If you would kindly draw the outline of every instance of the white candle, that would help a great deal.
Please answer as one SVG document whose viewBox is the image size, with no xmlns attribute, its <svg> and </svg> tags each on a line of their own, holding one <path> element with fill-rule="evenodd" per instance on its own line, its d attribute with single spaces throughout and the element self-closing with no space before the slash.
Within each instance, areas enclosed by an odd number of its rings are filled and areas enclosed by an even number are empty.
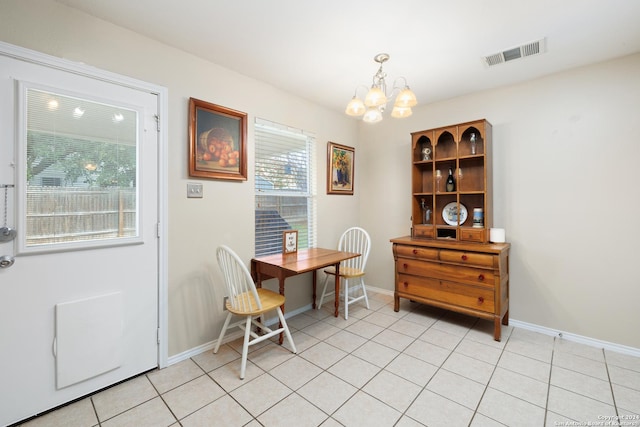
<svg viewBox="0 0 640 427">
<path fill-rule="evenodd" d="M 490 242 L 497 243 L 502 243 L 506 241 L 505 236 L 505 229 L 499 228 L 490 228 L 490 233 L 489 238 Z"/>
</svg>

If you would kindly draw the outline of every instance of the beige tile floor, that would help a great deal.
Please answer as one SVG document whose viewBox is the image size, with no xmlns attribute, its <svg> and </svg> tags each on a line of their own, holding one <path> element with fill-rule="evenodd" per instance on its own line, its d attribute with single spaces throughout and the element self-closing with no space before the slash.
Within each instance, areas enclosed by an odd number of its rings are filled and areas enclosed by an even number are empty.
<svg viewBox="0 0 640 427">
<path fill-rule="evenodd" d="M 502 342 L 494 342 L 490 322 L 403 301 L 400 312 L 394 313 L 391 297 L 370 293 L 370 310 L 352 305 L 348 321 L 330 316 L 330 303 L 318 311 L 307 311 L 288 320 L 298 351 L 297 356 L 273 342 L 255 346 L 250 353 L 245 380 L 239 380 L 241 342 L 237 340 L 222 346 L 217 356 L 208 351 L 162 370 L 150 372 L 25 423 L 24 426 L 154 426 L 327 426 L 449 426 L 640 426 L 640 358 L 591 347 L 513 327 L 503 327 Z"/>
</svg>

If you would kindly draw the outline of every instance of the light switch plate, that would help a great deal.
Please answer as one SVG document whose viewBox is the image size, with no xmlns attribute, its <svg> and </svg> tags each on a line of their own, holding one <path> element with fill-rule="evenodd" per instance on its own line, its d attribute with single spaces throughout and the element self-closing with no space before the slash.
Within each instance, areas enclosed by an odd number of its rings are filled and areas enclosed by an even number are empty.
<svg viewBox="0 0 640 427">
<path fill-rule="evenodd" d="M 203 198 L 203 185 L 200 183 L 187 183 L 187 197 L 190 198 Z"/>
</svg>

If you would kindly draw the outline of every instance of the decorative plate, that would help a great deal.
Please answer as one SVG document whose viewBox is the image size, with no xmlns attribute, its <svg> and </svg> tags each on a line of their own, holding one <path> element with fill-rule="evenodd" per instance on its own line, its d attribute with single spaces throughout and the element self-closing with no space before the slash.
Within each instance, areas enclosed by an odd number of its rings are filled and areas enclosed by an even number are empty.
<svg viewBox="0 0 640 427">
<path fill-rule="evenodd" d="M 451 202 L 444 207 L 442 214 L 445 223 L 451 226 L 458 226 L 458 210 L 456 202 Z M 467 208 L 462 204 L 460 204 L 460 214 L 459 212 L 460 220 L 459 222 L 461 226 L 466 220 L 468 215 Z"/>
</svg>

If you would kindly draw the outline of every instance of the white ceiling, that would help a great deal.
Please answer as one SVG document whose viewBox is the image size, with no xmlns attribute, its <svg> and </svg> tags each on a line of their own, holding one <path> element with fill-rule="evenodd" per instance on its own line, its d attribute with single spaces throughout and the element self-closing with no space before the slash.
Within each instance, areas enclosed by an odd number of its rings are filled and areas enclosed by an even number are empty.
<svg viewBox="0 0 640 427">
<path fill-rule="evenodd" d="M 523 81 L 579 66 L 611 59 L 640 51 L 640 0 L 398 0 L 133 0 L 56 0 L 64 4 L 144 35 L 335 110 L 342 111 L 358 85 L 370 85 L 377 66 L 372 57 L 384 51 L 392 56 L 383 68 L 391 79 L 403 76 L 417 95 L 419 103 L 423 104 Z M 489 67 L 484 66 L 482 57 L 538 40 L 546 37 L 547 53 Z"/>
</svg>

